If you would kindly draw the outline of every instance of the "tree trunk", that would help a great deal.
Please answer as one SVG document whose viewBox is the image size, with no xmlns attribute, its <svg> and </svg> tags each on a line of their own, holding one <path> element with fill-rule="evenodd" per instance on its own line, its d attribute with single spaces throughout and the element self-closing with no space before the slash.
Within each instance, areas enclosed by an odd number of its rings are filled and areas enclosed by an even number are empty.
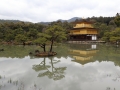
<svg viewBox="0 0 120 90">
<path fill-rule="evenodd" d="M 52 39 L 51 43 L 50 52 L 52 52 L 53 43 L 54 41 Z"/>
<path fill-rule="evenodd" d="M 45 44 L 43 45 L 44 51 L 45 53 L 46 51 L 46 45 Z"/>
<path fill-rule="evenodd" d="M 44 52 L 46 52 L 46 44 L 41 44 L 40 46 L 42 47 Z"/>
<path fill-rule="evenodd" d="M 25 42 L 23 42 L 23 46 L 25 46 Z"/>
</svg>

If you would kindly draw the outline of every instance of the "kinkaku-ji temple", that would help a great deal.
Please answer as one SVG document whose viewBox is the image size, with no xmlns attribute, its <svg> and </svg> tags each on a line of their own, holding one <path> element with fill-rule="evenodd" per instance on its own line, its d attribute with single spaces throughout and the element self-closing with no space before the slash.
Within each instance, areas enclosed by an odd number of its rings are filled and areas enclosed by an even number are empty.
<svg viewBox="0 0 120 90">
<path fill-rule="evenodd" d="M 73 27 L 70 31 L 69 37 L 70 35 L 70 41 L 96 41 L 97 40 L 98 30 L 92 26 L 93 23 L 89 21 L 87 21 L 84 19 L 83 19 L 80 21 L 73 22 Z"/>
</svg>

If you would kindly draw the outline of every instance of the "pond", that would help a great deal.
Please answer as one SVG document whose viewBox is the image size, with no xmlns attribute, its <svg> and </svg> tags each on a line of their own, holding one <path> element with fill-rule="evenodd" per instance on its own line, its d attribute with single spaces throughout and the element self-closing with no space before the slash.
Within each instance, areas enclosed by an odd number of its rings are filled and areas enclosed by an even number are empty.
<svg viewBox="0 0 120 90">
<path fill-rule="evenodd" d="M 0 51 L 0 90 L 120 90 L 120 47 L 115 45 L 114 46 L 110 45 L 98 44 L 61 44 L 63 45 L 54 46 L 54 51 L 56 51 L 57 55 L 53 57 L 36 57 L 32 55 L 29 55 L 29 52 L 33 52 L 38 49 L 42 51 L 39 46 L 24 46 L 4 45 L 0 45 L 0 50 L 2 47 L 5 51 Z"/>
</svg>

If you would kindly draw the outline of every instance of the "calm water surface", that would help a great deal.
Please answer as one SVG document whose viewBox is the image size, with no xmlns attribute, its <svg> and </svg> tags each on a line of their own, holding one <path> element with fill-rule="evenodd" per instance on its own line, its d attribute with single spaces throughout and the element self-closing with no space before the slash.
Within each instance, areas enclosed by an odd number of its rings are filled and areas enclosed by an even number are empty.
<svg viewBox="0 0 120 90">
<path fill-rule="evenodd" d="M 0 90 L 120 90 L 120 47 L 118 46 L 103 45 L 97 44 L 98 45 L 92 44 L 87 45 L 73 44 L 70 44 L 66 45 L 61 45 L 54 47 L 54 52 L 55 50 L 58 54 L 56 56 L 47 58 L 48 57 L 35 57 L 31 55 L 29 55 L 29 52 L 34 52 L 34 50 L 39 49 L 41 48 L 38 46 L 24 46 L 26 47 L 20 46 L 0 45 L 0 49 L 4 47 L 4 51 L 0 51 Z"/>
</svg>

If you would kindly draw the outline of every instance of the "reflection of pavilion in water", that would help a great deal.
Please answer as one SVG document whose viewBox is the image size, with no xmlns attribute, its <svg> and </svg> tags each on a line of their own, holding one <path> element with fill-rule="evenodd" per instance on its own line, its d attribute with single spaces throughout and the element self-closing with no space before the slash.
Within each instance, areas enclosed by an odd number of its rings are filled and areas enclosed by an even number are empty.
<svg viewBox="0 0 120 90">
<path fill-rule="evenodd" d="M 96 47 L 96 45 L 89 45 L 91 46 L 88 50 L 87 48 L 85 49 L 86 48 L 82 49 L 77 50 L 79 49 L 72 49 L 71 48 L 70 53 L 73 57 L 75 59 L 71 61 L 73 61 L 84 65 L 85 64 L 89 62 L 93 62 L 93 57 L 98 51 Z"/>
</svg>

